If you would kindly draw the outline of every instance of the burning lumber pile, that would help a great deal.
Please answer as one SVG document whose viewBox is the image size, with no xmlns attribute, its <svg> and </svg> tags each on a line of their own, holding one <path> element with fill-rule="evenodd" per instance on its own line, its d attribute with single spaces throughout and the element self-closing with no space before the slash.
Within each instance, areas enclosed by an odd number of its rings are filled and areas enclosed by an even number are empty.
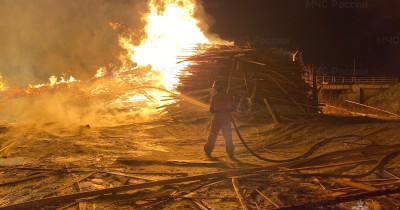
<svg viewBox="0 0 400 210">
<path fill-rule="evenodd" d="M 53 93 L 59 90 L 63 90 L 68 88 L 68 83 L 62 83 L 64 84 L 59 84 L 52 86 L 51 86 L 31 87 L 23 90 L 15 88 L 11 88 L 3 93 L 0 94 L 0 98 L 8 99 L 9 98 L 17 98 L 26 97 L 43 94 L 44 93 Z"/>
<path fill-rule="evenodd" d="M 292 55 L 288 52 L 276 49 L 256 48 L 237 46 L 218 45 L 213 47 L 192 49 L 199 52 L 194 56 L 188 57 L 181 57 L 182 62 L 189 62 L 188 66 L 179 76 L 180 83 L 177 87 L 178 91 L 183 94 L 196 99 L 202 102 L 207 103 L 210 97 L 210 88 L 215 80 L 221 80 L 226 82 L 229 92 L 234 96 L 238 112 L 260 111 L 267 110 L 269 104 L 271 113 L 285 114 L 308 113 L 317 112 L 317 100 L 312 97 L 312 88 L 304 81 L 304 69 L 300 62 L 292 62 Z"/>
<path fill-rule="evenodd" d="M 74 76 L 70 76 L 68 80 L 67 78 L 66 80 L 65 75 L 58 78 L 55 76 L 51 76 L 49 79 L 49 83 L 45 83 L 36 85 L 29 85 L 29 88 L 25 89 L 12 88 L 8 88 L 5 84 L 5 83 L 1 81 L 2 78 L 0 74 L 0 98 L 6 99 L 11 98 L 29 97 L 30 96 L 39 95 L 45 93 L 53 93 L 60 90 L 68 89 L 70 84 L 77 82 L 79 82 L 79 80 L 75 80 Z"/>
</svg>

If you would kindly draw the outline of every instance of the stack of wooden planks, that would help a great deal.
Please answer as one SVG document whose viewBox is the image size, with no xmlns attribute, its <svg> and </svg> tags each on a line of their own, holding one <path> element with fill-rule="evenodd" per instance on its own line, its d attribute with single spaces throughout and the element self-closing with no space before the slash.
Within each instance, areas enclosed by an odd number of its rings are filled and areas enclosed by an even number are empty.
<svg viewBox="0 0 400 210">
<path fill-rule="evenodd" d="M 225 82 L 230 93 L 234 96 L 238 112 L 263 111 L 268 111 L 267 107 L 269 102 L 273 111 L 281 114 L 314 113 L 318 111 L 317 106 L 318 106 L 317 99 L 312 97 L 312 87 L 304 79 L 304 65 L 300 62 L 292 60 L 292 54 L 286 51 L 275 49 L 246 47 L 242 46 L 215 45 L 213 46 L 202 46 L 198 48 L 191 49 L 197 52 L 195 56 L 185 57 L 181 57 L 181 62 L 187 62 L 188 66 L 178 75 L 180 83 L 176 88 L 180 93 L 195 99 L 203 103 L 207 103 L 211 95 L 211 87 L 214 81 L 221 80 Z M 171 109 L 175 106 L 180 106 L 179 98 L 175 98 L 178 102 L 166 108 Z"/>
</svg>

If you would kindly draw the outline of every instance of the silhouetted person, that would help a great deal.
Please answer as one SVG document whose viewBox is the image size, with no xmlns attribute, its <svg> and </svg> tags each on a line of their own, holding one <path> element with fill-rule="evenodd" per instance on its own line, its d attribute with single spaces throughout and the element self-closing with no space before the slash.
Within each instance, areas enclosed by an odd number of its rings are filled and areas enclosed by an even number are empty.
<svg viewBox="0 0 400 210">
<path fill-rule="evenodd" d="M 210 113 L 213 115 L 212 118 L 211 126 L 208 138 L 206 143 L 204 146 L 204 150 L 207 156 L 210 157 L 215 145 L 216 140 L 221 129 L 225 141 L 226 151 L 229 157 L 233 159 L 234 153 L 234 148 L 232 140 L 231 127 L 231 113 L 233 110 L 233 100 L 231 95 L 227 93 L 225 85 L 222 81 L 214 81 L 213 87 L 216 93 L 211 97 L 209 109 Z"/>
</svg>

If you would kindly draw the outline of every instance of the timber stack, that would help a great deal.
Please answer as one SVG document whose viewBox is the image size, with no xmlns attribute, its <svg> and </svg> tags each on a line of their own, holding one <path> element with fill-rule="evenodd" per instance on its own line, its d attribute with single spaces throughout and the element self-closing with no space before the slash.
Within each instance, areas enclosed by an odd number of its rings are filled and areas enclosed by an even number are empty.
<svg viewBox="0 0 400 210">
<path fill-rule="evenodd" d="M 318 104 L 317 99 L 313 97 L 311 85 L 304 78 L 304 65 L 298 61 L 293 61 L 292 53 L 281 49 L 263 48 L 255 48 L 244 46 L 238 46 L 218 45 L 216 46 L 209 46 L 192 49 L 198 52 L 195 56 L 187 57 L 181 57 L 181 62 L 188 62 L 189 64 L 179 77 L 180 84 L 175 88 L 181 93 L 204 103 L 208 103 L 210 96 L 211 86 L 215 80 L 221 80 L 226 82 L 229 91 L 234 97 L 237 105 L 236 112 L 244 112 L 267 111 L 270 103 L 271 112 L 287 115 L 302 113 L 316 113 L 318 110 Z M 184 103 L 177 98 L 175 106 L 183 107 L 178 104 Z"/>
</svg>

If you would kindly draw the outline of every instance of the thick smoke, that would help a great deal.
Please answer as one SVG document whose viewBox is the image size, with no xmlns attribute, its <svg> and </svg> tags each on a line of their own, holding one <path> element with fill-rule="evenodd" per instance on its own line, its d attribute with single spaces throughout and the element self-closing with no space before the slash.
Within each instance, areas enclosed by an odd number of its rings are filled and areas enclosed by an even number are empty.
<svg viewBox="0 0 400 210">
<path fill-rule="evenodd" d="M 120 0 L 116 1 L 106 0 L 34 0 L 30 1 L 22 0 L 1 0 L 0 5 L 0 59 L 0 72 L 8 82 L 9 87 L 25 87 L 30 83 L 39 83 L 46 82 L 51 75 L 60 76 L 64 73 L 68 73 L 84 81 L 93 76 L 99 67 L 109 64 L 120 65 L 118 58 L 122 50 L 118 44 L 118 32 L 111 28 L 109 22 L 119 22 L 132 29 L 142 29 L 141 13 L 146 12 L 147 8 L 146 1 L 140 0 Z"/>
<path fill-rule="evenodd" d="M 40 94 L 26 97 L 4 98 L 0 98 L 0 125 L 5 124 L 32 125 L 39 127 L 46 127 L 50 125 L 54 127 L 77 127 L 86 125 L 97 126 L 110 126 L 148 120 L 157 115 L 157 110 L 151 110 L 152 116 L 143 115 L 143 111 L 148 107 L 135 104 L 115 104 L 113 103 L 125 94 L 132 94 L 132 88 L 116 78 L 114 79 L 103 78 L 91 82 L 90 84 L 82 83 L 75 83 L 67 85 L 60 85 L 54 88 L 50 88 Z M 111 92 L 97 91 L 97 94 L 92 91 L 100 88 L 105 89 Z"/>
<path fill-rule="evenodd" d="M 62 0 L 1 0 L 0 5 L 0 53 L 0 72 L 7 81 L 9 87 L 25 88 L 29 84 L 46 83 L 51 75 L 60 76 L 65 72 L 81 80 L 86 80 L 92 77 L 100 67 L 111 64 L 117 67 L 121 65 L 120 54 L 125 53 L 118 43 L 118 34 L 122 32 L 111 27 L 109 22 L 122 24 L 125 28 L 135 32 L 133 41 L 138 43 L 143 36 L 144 23 L 141 16 L 148 11 L 146 0 Z M 200 21 L 199 25 L 206 34 L 209 27 L 214 20 L 204 12 L 201 0 L 191 0 L 199 5 L 195 15 Z M 207 35 L 213 40 L 213 36 Z"/>
<path fill-rule="evenodd" d="M 108 83 L 108 90 L 114 90 L 112 79 L 105 79 L 86 81 L 93 78 L 98 68 L 106 66 L 108 70 L 118 70 L 127 60 L 127 52 L 119 46 L 118 36 L 125 36 L 130 37 L 133 44 L 138 44 L 145 37 L 143 16 L 149 9 L 145 0 L 33 0 L 1 0 L 0 5 L 0 60 L 0 73 L 7 81 L 7 87 L 27 88 L 28 84 L 46 83 L 51 75 L 60 77 L 63 73 L 67 73 L 82 81 L 73 88 L 27 97 L 0 99 L 0 124 L 7 122 L 12 122 L 24 124 L 46 125 L 50 123 L 64 126 L 83 125 L 104 125 L 124 123 L 128 120 L 144 119 L 148 116 L 139 108 L 128 112 L 106 106 L 117 97 L 123 95 L 126 90 L 96 97 L 91 97 L 91 91 Z M 208 26 L 214 20 L 199 6 L 195 15 L 200 21 L 199 27 L 207 34 Z M 129 87 L 123 82 L 123 88 Z M 197 0 L 186 0 L 195 2 Z"/>
<path fill-rule="evenodd" d="M 80 100 L 76 98 L 77 91 L 73 90 L 63 90 L 65 91 L 60 91 L 53 94 L 44 94 L 33 97 L 10 99 L 0 99 L 0 123 L 8 122 L 8 123 L 31 124 L 41 126 L 50 123 L 61 123 L 67 126 L 91 124 L 99 107 L 95 107 L 97 103 L 93 100 L 86 100 L 84 105 Z"/>
<path fill-rule="evenodd" d="M 214 25 L 215 21 L 214 17 L 207 13 L 205 9 L 205 7 L 210 6 L 210 2 L 206 2 L 203 0 L 196 0 L 196 5 L 195 18 L 200 21 L 198 26 L 202 29 L 202 30 L 208 39 L 213 43 L 222 43 L 226 40 L 222 40 L 217 34 L 210 33 L 209 30 L 212 25 Z M 226 44 L 228 44 L 227 41 Z"/>
</svg>

